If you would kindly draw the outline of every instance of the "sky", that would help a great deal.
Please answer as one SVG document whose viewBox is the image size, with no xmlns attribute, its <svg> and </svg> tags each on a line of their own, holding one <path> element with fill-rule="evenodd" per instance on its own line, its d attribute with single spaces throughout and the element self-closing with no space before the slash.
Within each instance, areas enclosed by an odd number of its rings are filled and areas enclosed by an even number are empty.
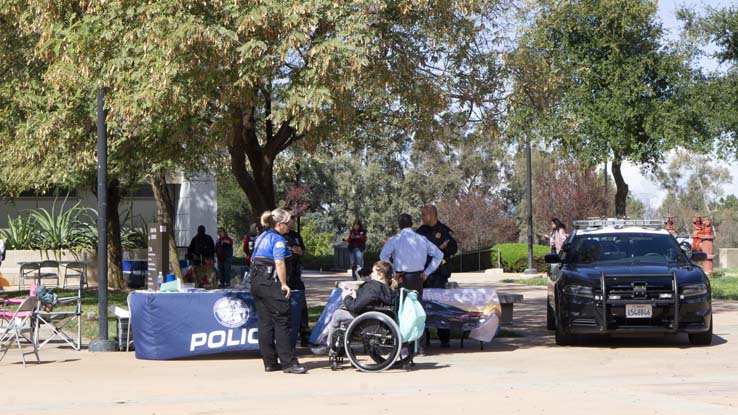
<svg viewBox="0 0 738 415">
<path fill-rule="evenodd" d="M 679 24 L 676 18 L 676 9 L 685 6 L 699 11 L 707 7 L 720 8 L 738 5 L 738 0 L 659 0 L 658 5 L 658 13 L 664 28 L 670 32 L 670 37 L 675 38 L 679 33 Z M 625 164 L 623 170 L 623 176 L 633 196 L 649 206 L 656 208 L 660 206 L 666 194 L 659 186 L 648 178 L 641 175 L 639 169 L 631 164 Z M 724 189 L 726 195 L 731 194 L 738 195 L 738 163 L 732 162 L 726 165 L 730 170 L 733 177 L 732 183 Z M 714 69 L 715 63 L 708 60 L 703 64 L 707 69 Z"/>
</svg>

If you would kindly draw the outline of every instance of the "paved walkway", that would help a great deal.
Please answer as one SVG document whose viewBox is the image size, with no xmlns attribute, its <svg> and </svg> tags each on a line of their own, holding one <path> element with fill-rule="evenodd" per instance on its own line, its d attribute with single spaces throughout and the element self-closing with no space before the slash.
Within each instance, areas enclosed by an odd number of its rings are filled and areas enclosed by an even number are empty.
<svg viewBox="0 0 738 415">
<path fill-rule="evenodd" d="M 373 414 L 384 413 L 451 414 L 466 410 L 508 414 L 738 414 L 738 302 L 715 301 L 715 344 L 710 347 L 690 347 L 686 337 L 594 339 L 576 347 L 556 347 L 551 333 L 545 330 L 545 288 L 491 283 L 484 275 L 454 275 L 461 286 L 493 286 L 502 291 L 523 293 L 526 302 L 517 305 L 513 329 L 524 337 L 496 339 L 482 350 L 471 344 L 462 350 L 455 341 L 450 349 L 430 349 L 434 353 L 417 359 L 416 371 L 392 370 L 376 374 L 360 373 L 349 367 L 332 373 L 324 357 L 313 357 L 301 348 L 301 360 L 311 369 L 308 375 L 299 376 L 264 372 L 257 353 L 239 353 L 176 361 L 139 361 L 130 353 L 93 354 L 56 347 L 42 349 L 43 364 L 23 368 L 18 362 L 17 351 L 13 348 L 0 364 L 3 383 L 0 402 L 3 414 L 295 414 Z M 311 274 L 306 276 L 311 301 L 323 300 L 336 280 L 349 279 L 348 275 Z"/>
</svg>

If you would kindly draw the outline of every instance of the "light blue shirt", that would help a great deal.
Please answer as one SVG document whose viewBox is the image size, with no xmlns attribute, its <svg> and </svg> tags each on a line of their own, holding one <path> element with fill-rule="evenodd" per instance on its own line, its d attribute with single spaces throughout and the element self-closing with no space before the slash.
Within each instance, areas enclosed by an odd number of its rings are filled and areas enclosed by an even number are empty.
<svg viewBox="0 0 738 415">
<path fill-rule="evenodd" d="M 415 272 L 422 271 L 426 275 L 430 275 L 436 270 L 443 260 L 443 252 L 435 245 L 423 236 L 418 234 L 410 228 L 405 228 L 398 234 L 389 239 L 385 244 L 380 254 L 380 259 L 389 262 L 391 256 L 393 261 L 394 272 Z M 424 269 L 425 264 L 428 256 L 432 257 L 430 264 Z"/>
</svg>

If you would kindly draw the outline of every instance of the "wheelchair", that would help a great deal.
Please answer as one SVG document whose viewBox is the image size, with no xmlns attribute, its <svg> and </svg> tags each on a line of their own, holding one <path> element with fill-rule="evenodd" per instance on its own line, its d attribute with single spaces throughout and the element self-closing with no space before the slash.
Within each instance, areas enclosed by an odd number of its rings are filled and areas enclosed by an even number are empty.
<svg viewBox="0 0 738 415">
<path fill-rule="evenodd" d="M 331 369 L 336 371 L 346 357 L 354 367 L 364 372 L 380 372 L 393 366 L 396 362 L 401 361 L 403 369 L 410 370 L 415 365 L 413 359 L 416 348 L 416 342 L 402 343 L 400 331 L 397 321 L 397 316 L 394 308 L 386 307 L 373 307 L 368 311 L 358 316 L 350 322 L 343 322 L 333 333 L 332 339 L 328 339 L 329 350 L 328 355 Z M 407 356 L 401 357 L 404 348 Z"/>
</svg>

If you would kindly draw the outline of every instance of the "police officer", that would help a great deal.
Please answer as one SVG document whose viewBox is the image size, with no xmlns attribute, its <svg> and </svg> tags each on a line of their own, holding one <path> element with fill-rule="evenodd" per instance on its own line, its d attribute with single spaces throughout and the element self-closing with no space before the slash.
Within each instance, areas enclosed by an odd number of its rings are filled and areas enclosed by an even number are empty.
<svg viewBox="0 0 738 415">
<path fill-rule="evenodd" d="M 291 254 L 286 260 L 288 279 L 288 285 L 291 290 L 301 290 L 305 292 L 305 285 L 302 279 L 302 267 L 300 259 L 305 253 L 305 245 L 302 237 L 299 232 L 294 229 L 296 222 L 296 217 L 291 215 L 289 226 L 290 230 L 285 236 Z M 306 299 L 306 295 L 304 295 L 301 307 L 301 319 L 299 323 L 301 342 L 301 346 L 306 347 L 309 345 L 310 330 L 308 324 L 308 311 Z M 286 209 L 290 214 L 292 213 L 290 209 Z"/>
<path fill-rule="evenodd" d="M 424 288 L 445 288 L 451 274 L 448 266 L 448 262 L 453 255 L 458 251 L 457 243 L 450 228 L 439 221 L 436 207 L 432 205 L 426 205 L 421 209 L 423 225 L 416 230 L 417 233 L 424 236 L 439 248 L 443 253 L 443 260 L 441 264 L 424 282 Z M 446 329 L 438 329 L 437 331 L 441 347 L 446 348 L 450 347 L 450 330 Z M 429 341 L 429 335 L 426 331 L 426 340 Z"/>
<path fill-rule="evenodd" d="M 285 261 L 291 253 L 283 236 L 289 231 L 290 214 L 282 208 L 262 213 L 261 223 L 267 228 L 256 241 L 252 257 L 251 276 L 251 292 L 254 300 L 259 321 L 258 325 L 259 333 L 258 337 L 260 352 L 267 372 L 282 370 L 286 373 L 302 374 L 307 372 L 306 368 L 298 363 L 291 340 L 290 303 L 290 289 L 287 283 L 288 278 Z"/>
</svg>

